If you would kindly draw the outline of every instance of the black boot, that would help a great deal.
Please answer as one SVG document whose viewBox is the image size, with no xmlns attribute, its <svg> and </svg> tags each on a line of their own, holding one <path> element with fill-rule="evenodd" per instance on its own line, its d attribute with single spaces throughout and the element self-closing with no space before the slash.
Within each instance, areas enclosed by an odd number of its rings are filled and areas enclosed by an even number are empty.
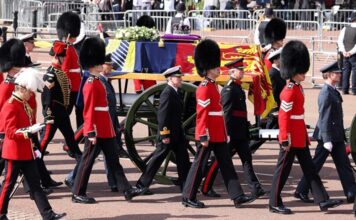
<svg viewBox="0 0 356 220">
<path fill-rule="evenodd" d="M 204 208 L 205 206 L 205 204 L 204 203 L 197 200 L 198 199 L 192 199 L 184 198 L 182 199 L 182 203 L 185 207 L 198 208 Z"/>
<path fill-rule="evenodd" d="M 294 195 L 295 198 L 299 199 L 303 202 L 306 203 L 312 203 L 315 202 L 311 199 L 309 197 L 307 193 L 303 193 L 295 192 Z"/>
<path fill-rule="evenodd" d="M 240 196 L 234 199 L 234 204 L 236 209 L 237 208 L 241 207 L 241 205 L 245 203 L 249 203 L 253 202 L 256 198 L 252 196 L 248 196 L 243 194 L 243 195 Z"/>
<path fill-rule="evenodd" d="M 271 206 L 270 204 L 269 209 L 269 211 L 274 213 L 283 214 L 292 214 L 292 213 L 291 209 L 287 208 L 284 206 L 283 205 L 279 206 Z"/>
<path fill-rule="evenodd" d="M 85 195 L 72 195 L 72 202 L 76 203 L 91 204 L 96 203 L 96 200 L 93 198 L 89 197 Z"/>
<path fill-rule="evenodd" d="M 342 204 L 342 201 L 340 200 L 336 200 L 330 199 L 328 200 L 327 200 L 323 202 L 319 203 L 320 210 L 323 211 L 327 211 L 329 207 L 330 208 L 333 208 L 338 206 Z"/>
</svg>

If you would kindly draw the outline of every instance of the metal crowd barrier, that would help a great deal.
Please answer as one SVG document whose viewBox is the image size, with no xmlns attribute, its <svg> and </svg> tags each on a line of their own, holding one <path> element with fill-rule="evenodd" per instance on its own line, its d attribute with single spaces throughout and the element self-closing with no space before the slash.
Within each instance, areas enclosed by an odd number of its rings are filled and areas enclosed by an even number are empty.
<svg viewBox="0 0 356 220">
<path fill-rule="evenodd" d="M 274 9 L 274 16 L 282 19 L 287 21 L 288 20 L 292 20 L 311 21 L 315 21 L 320 23 L 320 19 L 322 16 L 322 11 L 311 9 L 285 9 L 287 10 L 281 9 Z M 259 20 L 264 13 L 264 9 L 262 9 L 254 11 L 252 18 L 258 20 Z"/>
<path fill-rule="evenodd" d="M 170 18 L 174 16 L 176 13 L 176 11 L 153 10 L 152 10 L 129 10 L 124 12 L 125 27 L 128 27 L 135 26 L 137 21 L 139 17 L 143 15 L 147 15 L 151 16 L 154 20 L 156 25 L 156 28 L 161 32 L 165 32 L 167 24 Z"/>
</svg>

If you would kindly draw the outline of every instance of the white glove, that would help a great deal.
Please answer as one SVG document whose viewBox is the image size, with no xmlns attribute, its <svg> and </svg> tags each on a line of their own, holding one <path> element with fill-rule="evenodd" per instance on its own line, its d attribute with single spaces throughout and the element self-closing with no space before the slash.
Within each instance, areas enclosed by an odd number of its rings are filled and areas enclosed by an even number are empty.
<svg viewBox="0 0 356 220">
<path fill-rule="evenodd" d="M 45 127 L 45 124 L 43 123 L 38 123 L 36 124 L 35 124 L 29 127 L 28 129 L 30 133 L 34 134 L 38 132 L 44 127 Z"/>
<path fill-rule="evenodd" d="M 330 152 L 331 152 L 333 147 L 332 142 L 327 142 L 325 143 L 324 143 L 323 147 Z"/>
<path fill-rule="evenodd" d="M 230 136 L 228 134 L 227 139 L 227 143 L 231 142 L 230 141 Z"/>
<path fill-rule="evenodd" d="M 41 159 L 42 155 L 42 154 L 39 150 L 35 150 L 34 154 L 35 152 L 35 158 Z"/>
<path fill-rule="evenodd" d="M 19 129 L 15 132 L 18 133 L 25 133 L 25 132 L 29 133 L 34 134 L 38 132 L 44 127 L 45 127 L 45 124 L 43 123 L 37 123 L 37 124 L 24 128 Z"/>
</svg>

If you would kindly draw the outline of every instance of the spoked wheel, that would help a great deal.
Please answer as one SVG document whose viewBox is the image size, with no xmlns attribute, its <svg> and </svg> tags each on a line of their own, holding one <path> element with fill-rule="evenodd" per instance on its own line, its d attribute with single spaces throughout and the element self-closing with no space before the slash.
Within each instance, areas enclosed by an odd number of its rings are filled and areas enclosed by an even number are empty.
<svg viewBox="0 0 356 220">
<path fill-rule="evenodd" d="M 152 158 L 154 150 L 156 149 L 155 144 L 152 147 L 152 142 L 156 143 L 157 141 L 158 126 L 157 119 L 157 113 L 159 105 L 159 96 L 167 84 L 159 84 L 150 88 L 140 95 L 128 111 L 125 124 L 124 132 L 126 145 L 130 158 L 141 171 L 145 171 L 148 161 Z M 192 84 L 183 82 L 180 92 L 183 104 L 183 115 L 182 119 L 183 127 L 185 131 L 187 140 L 194 141 L 195 121 L 196 114 L 195 109 L 195 91 L 197 87 Z M 162 171 L 161 173 L 165 176 L 169 161 L 166 161 L 163 165 Z M 169 158 L 165 159 L 175 162 L 173 153 L 169 153 Z M 195 155 L 195 152 L 193 148 L 189 146 L 189 151 Z M 159 178 L 158 181 L 162 183 L 168 183 Z"/>
</svg>

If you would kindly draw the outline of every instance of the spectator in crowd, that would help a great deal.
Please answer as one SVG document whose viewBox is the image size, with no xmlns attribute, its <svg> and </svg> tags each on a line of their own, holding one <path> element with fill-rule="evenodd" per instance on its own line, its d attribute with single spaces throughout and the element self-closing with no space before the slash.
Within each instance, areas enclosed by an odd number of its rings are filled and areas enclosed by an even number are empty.
<svg viewBox="0 0 356 220">
<path fill-rule="evenodd" d="M 174 11 L 175 9 L 175 0 L 164 0 L 164 11 L 168 12 L 169 11 Z"/>
<path fill-rule="evenodd" d="M 213 17 L 213 13 L 208 11 L 211 10 L 216 10 L 218 7 L 217 8 L 218 4 L 218 0 L 205 0 L 204 3 L 204 10 L 209 10 L 206 12 L 204 12 L 204 16 L 207 17 Z"/>
<path fill-rule="evenodd" d="M 353 12 L 350 19 L 351 25 L 342 29 L 339 35 L 338 42 L 338 46 L 339 50 L 344 56 L 343 60 L 343 64 L 342 85 L 342 90 L 343 94 L 349 94 L 350 80 L 351 72 L 352 70 L 352 94 L 356 96 L 356 39 L 356 12 Z"/>
<path fill-rule="evenodd" d="M 166 30 L 166 34 L 173 34 L 175 29 L 173 29 L 181 24 L 190 27 L 190 22 L 188 18 L 186 18 L 185 13 L 186 7 L 184 3 L 182 2 L 177 5 L 176 10 L 177 12 L 175 16 L 170 18 L 167 24 Z"/>
</svg>

